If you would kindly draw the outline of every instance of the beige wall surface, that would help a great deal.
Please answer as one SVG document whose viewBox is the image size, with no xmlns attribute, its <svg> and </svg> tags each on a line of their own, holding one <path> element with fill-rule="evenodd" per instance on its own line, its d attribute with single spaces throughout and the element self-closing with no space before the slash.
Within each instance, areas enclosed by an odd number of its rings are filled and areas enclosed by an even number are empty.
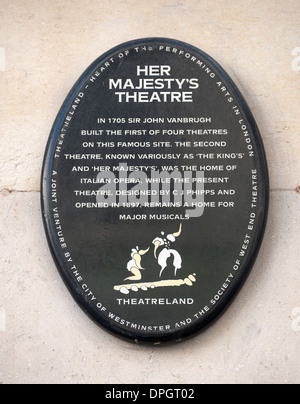
<svg viewBox="0 0 300 404">
<path fill-rule="evenodd" d="M 110 0 L 0 0 L 0 213 L 0 383 L 240 383 L 300 383 L 300 266 L 299 257 L 300 187 L 300 125 L 299 118 L 300 96 L 300 0 Z M 79 76 L 92 61 L 109 49 L 128 40 L 153 36 L 172 38 L 188 42 L 208 53 L 226 69 L 241 90 L 254 114 L 263 136 L 269 163 L 271 186 L 271 204 L 268 226 L 262 249 L 251 276 L 233 304 L 218 322 L 204 333 L 186 342 L 170 347 L 149 347 L 135 346 L 112 337 L 92 323 L 74 302 L 63 284 L 52 260 L 44 234 L 39 203 L 40 175 L 44 150 L 53 121 L 66 95 Z"/>
</svg>

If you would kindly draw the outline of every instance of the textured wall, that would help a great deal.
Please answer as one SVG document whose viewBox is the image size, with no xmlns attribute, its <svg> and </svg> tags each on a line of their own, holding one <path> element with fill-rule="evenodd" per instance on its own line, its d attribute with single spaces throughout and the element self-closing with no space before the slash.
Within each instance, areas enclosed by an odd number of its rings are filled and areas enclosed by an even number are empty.
<svg viewBox="0 0 300 404">
<path fill-rule="evenodd" d="M 110 0 L 0 0 L 0 151 L 0 286 L 0 383 L 286 383 L 300 383 L 300 266 L 299 262 L 300 178 L 300 130 L 299 117 L 300 95 L 300 0 L 235 0 Z M 47 246 L 40 216 L 39 193 L 40 170 L 48 135 L 58 110 L 71 87 L 88 65 L 102 53 L 124 41 L 149 36 L 169 37 L 188 42 L 202 49 L 216 59 L 234 79 L 246 98 L 261 130 L 269 162 L 271 182 L 271 201 L 270 216 L 264 244 L 251 276 L 235 302 L 221 319 L 205 333 L 177 346 L 162 348 L 137 347 L 109 336 L 92 323 L 75 304 L 58 275 Z"/>
</svg>

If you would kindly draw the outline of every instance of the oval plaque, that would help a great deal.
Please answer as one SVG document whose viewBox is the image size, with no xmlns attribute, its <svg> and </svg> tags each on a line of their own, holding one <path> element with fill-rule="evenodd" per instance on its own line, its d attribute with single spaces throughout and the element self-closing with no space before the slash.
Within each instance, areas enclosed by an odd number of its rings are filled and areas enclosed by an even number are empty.
<svg viewBox="0 0 300 404">
<path fill-rule="evenodd" d="M 58 269 L 74 298 L 88 315 L 101 326 L 116 335 L 134 341 L 156 343 L 181 340 L 208 326 L 226 309 L 247 277 L 253 265 L 261 244 L 266 222 L 268 205 L 268 172 L 261 136 L 245 100 L 225 71 L 209 56 L 196 48 L 178 41 L 154 38 L 135 41 L 118 46 L 95 61 L 76 83 L 63 105 L 53 126 L 45 156 L 42 180 L 42 210 L 47 237 Z"/>
</svg>

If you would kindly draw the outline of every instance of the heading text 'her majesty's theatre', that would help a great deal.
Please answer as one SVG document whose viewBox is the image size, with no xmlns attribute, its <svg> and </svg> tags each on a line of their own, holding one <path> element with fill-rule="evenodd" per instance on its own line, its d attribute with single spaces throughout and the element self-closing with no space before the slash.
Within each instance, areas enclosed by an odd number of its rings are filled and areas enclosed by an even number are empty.
<svg viewBox="0 0 300 404">
<path fill-rule="evenodd" d="M 123 90 L 121 91 L 115 91 L 119 103 L 128 103 L 132 102 L 137 103 L 155 103 L 153 102 L 164 103 L 169 102 L 173 103 L 177 102 L 182 103 L 193 103 L 193 91 L 189 91 L 199 89 L 199 78 L 171 78 L 171 66 L 164 65 L 166 66 L 144 66 L 146 67 L 137 66 L 137 80 L 127 79 L 109 79 L 109 90 Z M 144 90 L 161 90 L 159 91 L 146 91 Z M 143 76 L 148 78 L 139 78 Z M 161 77 L 159 78 L 152 78 L 154 77 Z"/>
</svg>

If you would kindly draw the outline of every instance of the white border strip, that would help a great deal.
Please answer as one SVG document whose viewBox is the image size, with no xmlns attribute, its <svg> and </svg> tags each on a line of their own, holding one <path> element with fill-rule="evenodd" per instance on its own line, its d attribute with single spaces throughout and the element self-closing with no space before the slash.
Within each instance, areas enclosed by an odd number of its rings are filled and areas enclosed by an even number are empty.
<svg viewBox="0 0 300 404">
<path fill-rule="evenodd" d="M 6 72 L 6 52 L 5 48 L 1 48 L 0 46 L 0 71 L 4 72 L 5 70 Z"/>
<path fill-rule="evenodd" d="M 6 312 L 4 308 L 0 308 L 0 332 L 6 332 Z"/>
</svg>

